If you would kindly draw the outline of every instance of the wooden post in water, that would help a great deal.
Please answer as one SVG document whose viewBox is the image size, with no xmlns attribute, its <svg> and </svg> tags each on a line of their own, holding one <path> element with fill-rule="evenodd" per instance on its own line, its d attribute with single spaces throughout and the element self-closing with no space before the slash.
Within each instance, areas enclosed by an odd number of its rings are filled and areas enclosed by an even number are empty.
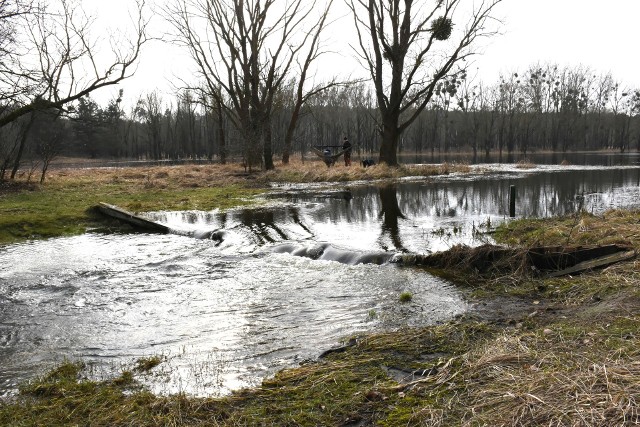
<svg viewBox="0 0 640 427">
<path fill-rule="evenodd" d="M 516 186 L 511 184 L 510 188 L 509 209 L 509 214 L 511 218 L 515 217 L 516 203 Z"/>
</svg>

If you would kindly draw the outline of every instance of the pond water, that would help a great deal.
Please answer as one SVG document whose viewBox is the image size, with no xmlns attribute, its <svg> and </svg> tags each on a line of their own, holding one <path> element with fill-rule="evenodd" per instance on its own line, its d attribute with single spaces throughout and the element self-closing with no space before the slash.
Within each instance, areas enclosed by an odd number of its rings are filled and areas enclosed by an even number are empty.
<svg viewBox="0 0 640 427">
<path fill-rule="evenodd" d="M 425 163 L 462 162 L 470 164 L 490 163 L 494 164 L 526 162 L 541 165 L 559 165 L 564 162 L 568 162 L 573 165 L 588 166 L 640 166 L 640 151 L 631 151 L 622 153 L 613 151 L 609 152 L 600 151 L 590 152 L 532 152 L 524 154 L 519 152 L 509 154 L 505 151 L 502 156 L 492 151 L 488 157 L 482 152 L 478 152 L 475 160 L 472 153 L 446 152 L 425 152 L 417 153 L 403 152 L 399 156 L 404 163 Z"/>
<path fill-rule="evenodd" d="M 123 366 L 130 368 L 138 358 L 162 354 L 166 361 L 142 379 L 155 393 L 171 393 L 182 391 L 196 395 L 212 395 L 255 384 L 280 369 L 312 359 L 347 337 L 371 331 L 442 322 L 470 308 L 454 286 L 419 270 L 388 262 L 396 252 L 426 253 L 445 249 L 459 242 L 474 245 L 491 240 L 485 232 L 506 219 L 510 184 L 518 188 L 517 217 L 539 217 L 566 214 L 582 208 L 597 214 L 612 207 L 640 207 L 640 168 L 540 167 L 531 170 L 485 165 L 478 174 L 448 176 L 375 185 L 355 184 L 328 188 L 279 186 L 260 209 L 213 212 L 150 213 L 148 217 L 174 227 L 175 234 L 89 234 L 0 247 L 0 394 L 14 393 L 18 383 L 67 358 L 87 361 L 96 377 L 112 374 Z M 400 292 L 412 292 L 413 300 L 406 305 L 399 302 Z"/>
</svg>

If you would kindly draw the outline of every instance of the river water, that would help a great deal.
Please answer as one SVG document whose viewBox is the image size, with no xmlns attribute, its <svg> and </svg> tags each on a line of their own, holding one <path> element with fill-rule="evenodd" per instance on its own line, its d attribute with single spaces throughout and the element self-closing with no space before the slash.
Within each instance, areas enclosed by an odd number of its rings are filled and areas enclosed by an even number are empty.
<svg viewBox="0 0 640 427">
<path fill-rule="evenodd" d="M 148 213 L 150 218 L 175 228 L 174 234 L 87 234 L 0 247 L 0 394 L 13 394 L 19 383 L 67 358 L 87 362 L 94 377 L 109 376 L 123 367 L 130 368 L 138 358 L 159 355 L 166 361 L 141 379 L 155 392 L 213 395 L 256 384 L 279 369 L 317 358 L 320 353 L 348 337 L 372 331 L 443 322 L 470 308 L 454 286 L 419 270 L 389 262 L 396 253 L 441 251 L 459 242 L 474 245 L 491 240 L 485 232 L 506 219 L 510 184 L 518 189 L 517 217 L 540 217 L 570 213 L 582 208 L 595 214 L 614 207 L 640 207 L 640 168 L 540 167 L 531 170 L 485 165 L 475 173 L 374 185 L 359 183 L 324 188 L 320 186 L 281 186 L 257 208 L 222 212 Z M 401 292 L 412 292 L 413 300 L 405 305 L 399 302 Z"/>
</svg>

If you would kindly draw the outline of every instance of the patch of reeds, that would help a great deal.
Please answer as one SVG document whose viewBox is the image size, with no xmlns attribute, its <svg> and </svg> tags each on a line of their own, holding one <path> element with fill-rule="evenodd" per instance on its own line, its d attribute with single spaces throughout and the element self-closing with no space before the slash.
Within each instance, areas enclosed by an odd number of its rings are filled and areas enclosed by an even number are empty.
<svg viewBox="0 0 640 427">
<path fill-rule="evenodd" d="M 523 160 L 518 161 L 515 166 L 520 169 L 532 169 L 536 167 L 536 164 L 532 162 L 527 159 L 523 159 Z"/>
<path fill-rule="evenodd" d="M 606 244 L 628 244 L 640 248 L 640 210 L 609 210 L 598 216 L 583 212 L 565 216 L 547 219 L 521 219 L 502 224 L 497 230 L 494 237 L 500 243 L 527 247 L 536 246 Z"/>
<path fill-rule="evenodd" d="M 390 167 L 385 164 L 379 164 L 365 168 L 355 163 L 348 167 L 338 163 L 331 167 L 327 167 L 321 160 L 304 161 L 292 160 L 288 165 L 278 164 L 274 170 L 259 174 L 258 179 L 267 182 L 333 182 L 366 181 L 389 179 L 395 179 L 405 177 L 414 177 L 444 175 L 455 173 L 468 173 L 470 169 L 469 165 L 448 163 L 435 165 L 402 165 L 398 167 Z"/>
</svg>

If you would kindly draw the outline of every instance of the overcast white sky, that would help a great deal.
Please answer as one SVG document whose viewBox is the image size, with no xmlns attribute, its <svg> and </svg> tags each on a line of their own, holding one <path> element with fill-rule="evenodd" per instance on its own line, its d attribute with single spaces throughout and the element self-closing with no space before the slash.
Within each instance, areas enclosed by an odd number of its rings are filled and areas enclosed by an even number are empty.
<svg viewBox="0 0 640 427">
<path fill-rule="evenodd" d="M 471 74 L 477 69 L 478 78 L 487 83 L 496 82 L 501 72 L 524 71 L 530 65 L 537 63 L 556 63 L 561 66 L 588 66 L 597 74 L 611 73 L 614 78 L 631 87 L 640 88 L 640 54 L 637 49 L 640 39 L 640 0 L 504 0 L 495 13 L 503 20 L 502 34 L 483 41 L 479 51 L 484 53 L 475 56 Z M 126 98 L 135 98 L 141 93 L 158 89 L 166 94 L 167 99 L 171 99 L 171 84 L 176 82 L 176 75 L 188 78 L 189 58 L 175 47 L 158 42 L 154 42 L 147 46 L 135 77 L 122 84 Z M 328 42 L 334 43 L 342 56 L 325 56 L 323 60 L 331 64 L 333 69 L 357 75 L 365 75 L 364 71 L 348 58 L 351 54 L 345 39 L 354 32 L 349 30 L 353 26 L 352 17 L 345 16 L 338 19 L 327 34 Z M 106 2 L 99 0 L 83 0 L 88 10 L 98 10 L 99 17 L 117 20 L 123 18 L 122 5 L 131 5 L 132 0 L 113 0 Z M 117 89 L 107 91 L 94 97 L 100 101 L 117 93 Z M 154 20 L 154 31 L 163 31 L 163 20 L 157 16 Z M 471 3 L 475 0 L 462 0 Z"/>
</svg>

